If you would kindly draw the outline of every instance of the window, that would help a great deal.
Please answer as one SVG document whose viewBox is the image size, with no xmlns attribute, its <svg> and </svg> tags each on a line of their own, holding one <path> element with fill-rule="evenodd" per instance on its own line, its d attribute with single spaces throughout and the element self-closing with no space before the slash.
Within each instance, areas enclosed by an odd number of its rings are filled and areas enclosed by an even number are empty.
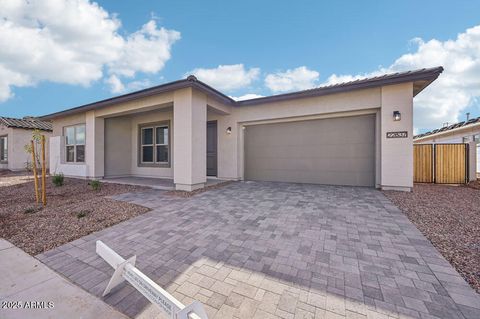
<svg viewBox="0 0 480 319">
<path fill-rule="evenodd" d="M 64 132 L 66 149 L 66 159 L 65 157 L 66 162 L 75 163 L 81 163 L 85 162 L 85 127 L 84 123 L 79 125 L 71 126 L 64 128 Z"/>
<path fill-rule="evenodd" d="M 140 127 L 140 143 L 139 156 L 141 164 L 168 165 L 169 163 L 169 156 L 170 152 L 169 145 L 169 124 L 159 124 L 147 125 Z"/>
<path fill-rule="evenodd" d="M 1 136 L 0 139 L 0 162 L 7 162 L 8 160 L 8 140 L 7 136 Z"/>
<path fill-rule="evenodd" d="M 477 143 L 478 145 L 480 142 L 480 134 L 477 134 L 473 136 L 473 141 Z"/>
</svg>

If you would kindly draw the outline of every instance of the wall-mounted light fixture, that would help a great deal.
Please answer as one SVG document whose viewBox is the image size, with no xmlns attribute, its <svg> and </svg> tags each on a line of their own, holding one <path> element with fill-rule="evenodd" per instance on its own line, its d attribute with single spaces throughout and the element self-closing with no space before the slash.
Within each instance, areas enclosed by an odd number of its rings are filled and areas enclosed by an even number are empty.
<svg viewBox="0 0 480 319">
<path fill-rule="evenodd" d="M 232 128 L 230 127 L 229 126 L 226 130 L 227 135 L 228 134 L 231 134 L 232 132 Z"/>
<path fill-rule="evenodd" d="M 393 117 L 394 121 L 400 121 L 401 119 L 401 115 L 400 111 L 394 111 L 393 113 Z"/>
</svg>

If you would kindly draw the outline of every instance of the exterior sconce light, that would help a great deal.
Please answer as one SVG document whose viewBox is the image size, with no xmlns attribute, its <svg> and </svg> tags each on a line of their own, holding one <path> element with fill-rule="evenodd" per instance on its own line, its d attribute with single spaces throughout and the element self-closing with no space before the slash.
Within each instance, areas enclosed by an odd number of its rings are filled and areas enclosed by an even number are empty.
<svg viewBox="0 0 480 319">
<path fill-rule="evenodd" d="M 232 132 L 232 128 L 230 127 L 229 126 L 226 130 L 227 135 L 228 134 L 231 134 Z"/>
<path fill-rule="evenodd" d="M 393 113 L 393 117 L 394 121 L 400 121 L 401 119 L 401 113 L 398 111 L 394 111 Z"/>
</svg>

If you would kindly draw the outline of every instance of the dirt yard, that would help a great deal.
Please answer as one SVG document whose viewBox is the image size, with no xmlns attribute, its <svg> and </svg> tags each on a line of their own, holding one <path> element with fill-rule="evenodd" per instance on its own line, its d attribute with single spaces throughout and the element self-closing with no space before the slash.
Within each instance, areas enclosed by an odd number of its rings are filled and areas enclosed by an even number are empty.
<svg viewBox="0 0 480 319">
<path fill-rule="evenodd" d="M 451 186 L 427 184 L 416 184 L 412 193 L 402 192 L 385 191 L 384 194 L 397 205 L 440 252 L 456 269 L 476 291 L 480 293 L 480 190 L 474 185 L 468 186 Z"/>
<path fill-rule="evenodd" d="M 47 204 L 45 208 L 35 203 L 35 199 L 33 179 L 29 176 L 7 174 L 0 177 L 0 235 L 28 253 L 34 255 L 58 246 L 86 235 L 147 212 L 149 208 L 105 198 L 107 196 L 144 190 L 142 187 L 116 184 L 102 183 L 100 189 L 96 191 L 84 180 L 66 178 L 63 186 L 56 187 L 52 184 L 51 179 L 47 177 Z"/>
</svg>

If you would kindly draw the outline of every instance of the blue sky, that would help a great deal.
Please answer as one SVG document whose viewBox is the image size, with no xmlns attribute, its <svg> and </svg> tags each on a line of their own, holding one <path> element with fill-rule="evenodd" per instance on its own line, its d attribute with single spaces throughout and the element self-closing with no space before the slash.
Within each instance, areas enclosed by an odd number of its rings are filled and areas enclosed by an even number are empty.
<svg viewBox="0 0 480 319">
<path fill-rule="evenodd" d="M 421 93 L 415 101 L 415 126 L 419 132 L 450 122 L 463 119 L 467 110 L 473 116 L 480 116 L 480 52 L 480 34 L 479 1 L 295 1 L 111 1 L 97 1 L 98 5 L 84 1 L 67 1 L 62 5 L 32 0 L 33 5 L 0 2 L 0 56 L 0 115 L 16 117 L 45 114 L 91 102 L 141 88 L 180 79 L 190 72 L 236 98 L 246 94 L 271 95 L 380 73 L 433 66 L 436 62 L 446 65 L 445 80 Z M 81 8 L 84 13 L 81 19 L 74 19 Z M 33 31 L 41 29 L 43 33 L 41 38 Z M 141 63 L 153 60 L 157 61 L 148 66 Z M 81 54 L 71 53 L 81 47 Z"/>
</svg>

